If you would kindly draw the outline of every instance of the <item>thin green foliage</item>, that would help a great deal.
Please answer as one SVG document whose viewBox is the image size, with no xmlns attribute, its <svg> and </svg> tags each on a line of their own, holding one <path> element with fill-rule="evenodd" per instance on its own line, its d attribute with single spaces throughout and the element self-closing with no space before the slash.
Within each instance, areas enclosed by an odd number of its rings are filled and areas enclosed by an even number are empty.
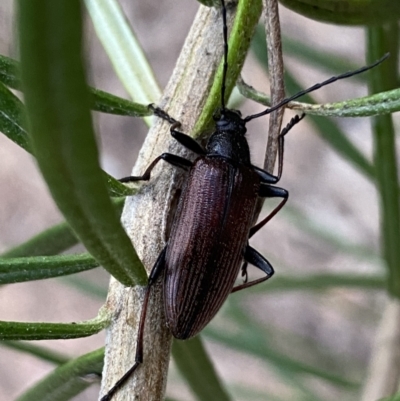
<svg viewBox="0 0 400 401">
<path fill-rule="evenodd" d="M 99 263 L 89 254 L 83 254 L 81 255 L 73 255 L 43 256 L 16 258 L 4 258 L 0 259 L 0 284 L 6 284 L 44 279 L 78 273 L 98 267 Z"/>
<path fill-rule="evenodd" d="M 136 117 L 143 117 L 150 116 L 152 113 L 147 104 L 134 103 L 128 100 L 103 91 L 98 89 L 89 87 L 92 102 L 91 105 L 92 110 L 106 113 Z M 20 78 L 20 65 L 17 61 L 3 55 L 0 55 L 0 82 L 6 86 L 16 90 L 23 90 Z M 5 96 L 1 95 L 0 100 Z M 2 106 L 0 110 L 4 110 Z"/>
<path fill-rule="evenodd" d="M 400 216 L 397 163 L 396 138 L 392 115 L 381 115 L 374 118 L 372 124 L 374 143 L 374 160 L 376 171 L 377 187 L 379 191 L 380 199 L 381 223 L 381 235 L 382 253 L 386 261 L 389 271 L 388 282 L 389 292 L 400 299 Z M 392 58 L 382 68 L 371 72 L 369 83 L 370 92 L 384 91 L 396 88 L 399 84 L 398 69 L 399 47 L 399 28 L 397 23 L 382 27 L 369 28 L 367 33 L 368 47 L 368 58 L 372 59 L 384 49 L 390 49 Z"/>
<path fill-rule="evenodd" d="M 56 339 L 69 339 L 85 337 L 95 334 L 104 329 L 108 326 L 110 318 L 103 308 L 100 312 L 98 316 L 93 319 L 84 322 L 62 323 L 31 323 L 7 321 L 0 321 L 0 340 L 33 340 Z"/>
<path fill-rule="evenodd" d="M 102 348 L 72 360 L 60 366 L 18 398 L 16 401 L 29 401 L 33 400 L 50 401 L 66 401 L 71 399 L 83 391 L 93 383 L 100 381 L 101 374 L 103 366 L 104 353 L 104 349 Z"/>
<path fill-rule="evenodd" d="M 199 336 L 186 341 L 175 340 L 173 343 L 172 352 L 173 357 L 179 371 L 199 401 L 207 401 L 211 399 L 217 399 L 223 401 L 227 401 L 231 399 L 224 388 L 206 351 Z"/>
<path fill-rule="evenodd" d="M 22 341 L 16 341 L 4 340 L 0 342 L 0 346 L 2 346 L 22 352 L 26 353 L 48 362 L 59 365 L 68 362 L 70 358 L 58 352 L 49 349 L 49 348 L 33 344 L 28 342 Z"/>
<path fill-rule="evenodd" d="M 81 10 L 79 1 L 64 2 L 62 7 L 54 2 L 40 2 L 40 6 L 31 1 L 20 1 L 20 16 L 21 72 L 27 110 L 29 115 L 34 152 L 43 175 L 58 206 L 90 253 L 98 260 L 101 265 L 126 285 L 146 284 L 146 273 L 129 239 L 122 228 L 109 198 L 104 180 L 99 166 L 98 155 L 89 109 L 89 97 L 85 83 L 83 66 L 81 58 Z M 41 12 L 44 5 L 49 10 L 45 13 Z"/>
</svg>

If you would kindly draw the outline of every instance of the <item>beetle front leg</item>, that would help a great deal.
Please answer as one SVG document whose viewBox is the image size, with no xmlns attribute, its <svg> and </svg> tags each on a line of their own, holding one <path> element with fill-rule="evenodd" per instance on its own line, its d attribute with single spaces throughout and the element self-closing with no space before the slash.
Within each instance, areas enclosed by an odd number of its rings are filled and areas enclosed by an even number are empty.
<svg viewBox="0 0 400 401">
<path fill-rule="evenodd" d="M 166 112 L 162 109 L 158 107 L 153 104 L 149 104 L 148 107 L 153 113 L 156 116 L 170 123 L 171 124 L 175 124 L 178 126 L 180 126 L 180 122 L 176 120 L 172 117 Z"/>
<path fill-rule="evenodd" d="M 237 286 L 233 288 L 232 293 L 255 285 L 265 281 L 272 277 L 274 270 L 272 266 L 267 259 L 266 259 L 257 251 L 253 248 L 247 245 L 245 250 L 245 254 L 244 256 L 245 262 L 249 263 L 253 265 L 263 271 L 267 275 L 263 277 Z"/>
<path fill-rule="evenodd" d="M 155 115 L 167 121 L 172 124 L 170 130 L 171 136 L 186 148 L 192 151 L 197 154 L 203 155 L 206 154 L 206 150 L 194 139 L 188 135 L 178 131 L 175 129 L 181 126 L 181 123 L 173 118 L 167 113 L 163 110 L 157 107 L 152 104 L 151 103 L 148 107 L 152 110 Z"/>
<path fill-rule="evenodd" d="M 170 130 L 171 136 L 186 148 L 192 151 L 197 154 L 201 155 L 205 155 L 206 154 L 206 150 L 194 139 L 188 135 L 181 132 L 174 130 L 177 126 L 173 123 Z"/>
<path fill-rule="evenodd" d="M 105 396 L 102 397 L 100 401 L 110 401 L 117 390 L 122 387 L 129 378 L 143 361 L 143 337 L 148 303 L 151 289 L 165 266 L 165 257 L 167 245 L 163 250 L 158 257 L 156 262 L 149 276 L 147 285 L 142 309 L 140 318 L 138 334 L 137 338 L 136 345 L 135 361 L 133 365 L 114 385 L 108 392 Z"/>
<path fill-rule="evenodd" d="M 159 156 L 151 163 L 142 176 L 130 176 L 122 178 L 119 181 L 123 183 L 141 181 L 148 181 L 151 176 L 151 172 L 155 166 L 161 159 L 176 167 L 183 168 L 181 169 L 187 170 L 194 164 L 186 159 L 179 156 L 168 153 L 164 153 Z"/>
<path fill-rule="evenodd" d="M 284 145 L 284 138 L 287 133 L 298 123 L 305 117 L 304 113 L 301 115 L 295 115 L 281 132 L 278 137 L 278 173 L 276 176 L 260 168 L 253 166 L 254 170 L 259 174 L 261 181 L 266 184 L 275 184 L 281 179 L 283 167 Z"/>
</svg>

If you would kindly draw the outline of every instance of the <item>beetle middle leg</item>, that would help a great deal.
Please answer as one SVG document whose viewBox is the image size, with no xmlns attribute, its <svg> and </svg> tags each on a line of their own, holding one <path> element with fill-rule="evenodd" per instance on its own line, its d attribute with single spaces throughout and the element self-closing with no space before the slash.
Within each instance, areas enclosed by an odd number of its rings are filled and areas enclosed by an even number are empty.
<svg viewBox="0 0 400 401">
<path fill-rule="evenodd" d="M 137 339 L 136 344 L 135 362 L 132 366 L 114 385 L 108 392 L 105 396 L 102 397 L 100 401 L 109 401 L 118 389 L 122 387 L 129 378 L 143 361 L 143 337 L 148 303 L 151 289 L 165 266 L 165 258 L 167 246 L 163 250 L 159 255 L 156 262 L 153 267 L 149 276 L 147 285 L 142 309 L 140 319 Z"/>
<path fill-rule="evenodd" d="M 176 167 L 183 168 L 181 169 L 188 170 L 193 164 L 192 162 L 182 157 L 172 154 L 168 153 L 164 153 L 159 156 L 151 163 L 142 176 L 130 176 L 122 178 L 119 181 L 124 183 L 140 181 L 148 181 L 151 177 L 151 172 L 157 163 L 161 160 L 163 160 Z"/>
<path fill-rule="evenodd" d="M 301 116 L 297 115 L 291 119 L 284 129 L 283 128 L 278 138 L 278 172 L 277 176 L 271 174 L 266 171 L 255 166 L 253 166 L 255 171 L 257 172 L 260 178 L 261 182 L 259 193 L 259 197 L 279 197 L 283 199 L 276 208 L 264 219 L 259 223 L 250 229 L 249 238 L 250 238 L 280 211 L 288 200 L 288 191 L 282 188 L 272 186 L 271 184 L 276 184 L 280 179 L 282 174 L 284 146 L 284 136 L 298 123 L 305 117 L 304 112 Z"/>
<path fill-rule="evenodd" d="M 298 115 L 294 116 L 281 132 L 278 138 L 278 172 L 277 176 L 269 173 L 264 170 L 254 166 L 254 170 L 258 173 L 261 183 L 259 191 L 259 197 L 271 198 L 275 197 L 283 199 L 278 205 L 270 214 L 257 224 L 250 229 L 249 234 L 249 239 L 274 217 L 283 207 L 287 201 L 289 194 L 287 190 L 282 188 L 271 185 L 276 183 L 281 179 L 283 164 L 284 140 L 284 136 L 298 123 L 304 118 L 305 114 L 304 113 L 300 116 Z M 245 252 L 244 262 L 241 268 L 241 275 L 246 278 L 243 284 L 235 287 L 232 291 L 233 293 L 242 289 L 247 288 L 262 282 L 270 278 L 274 272 L 272 265 L 260 254 L 254 249 L 247 245 Z M 259 279 L 247 282 L 248 275 L 247 272 L 247 267 L 249 263 L 259 268 L 266 273 L 266 276 Z"/>
</svg>

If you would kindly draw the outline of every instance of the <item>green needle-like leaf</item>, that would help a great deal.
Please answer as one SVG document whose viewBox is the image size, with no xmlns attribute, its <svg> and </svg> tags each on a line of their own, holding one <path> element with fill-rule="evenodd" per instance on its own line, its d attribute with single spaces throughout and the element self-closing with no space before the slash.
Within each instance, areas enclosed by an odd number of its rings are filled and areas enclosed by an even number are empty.
<svg viewBox="0 0 400 401">
<path fill-rule="evenodd" d="M 7 137 L 27 151 L 31 153 L 31 148 L 25 122 L 25 108 L 22 102 L 7 88 L 0 82 L 0 131 L 4 133 Z"/>
<path fill-rule="evenodd" d="M 4 340 L 0 342 L 0 346 L 3 346 L 29 354 L 34 356 L 42 360 L 59 365 L 67 362 L 71 359 L 64 355 L 45 347 L 34 344 L 28 342 L 18 341 L 4 341 Z"/>
<path fill-rule="evenodd" d="M 99 382 L 103 366 L 104 353 L 104 349 L 102 348 L 84 355 L 68 362 L 60 366 L 18 398 L 17 401 L 31 401 L 35 400 L 46 401 L 65 401 L 70 400 L 75 396 L 83 391 L 93 383 Z"/>
<path fill-rule="evenodd" d="M 73 274 L 92 269 L 100 265 L 90 254 L 83 254 L 81 255 L 42 256 L 19 258 L 10 258 L 0 259 L 0 284 L 7 284 L 21 282 L 44 279 Z"/>
<path fill-rule="evenodd" d="M 20 90 L 21 84 L 19 74 L 19 67 L 18 62 L 6 56 L 0 55 L 0 81 L 6 86 L 15 89 Z"/>
<path fill-rule="evenodd" d="M 78 276 L 73 275 L 71 276 L 66 276 L 59 279 L 67 285 L 79 291 L 84 294 L 93 298 L 97 298 L 103 302 L 107 297 L 107 288 L 98 284 L 96 284 L 89 280 Z"/>
<path fill-rule="evenodd" d="M 380 197 L 382 253 L 389 269 L 389 279 L 388 284 L 390 293 L 400 299 L 400 217 L 397 162 L 398 158 L 396 151 L 396 136 L 392 116 L 385 115 L 374 118 L 372 127 L 374 142 L 374 159 L 376 170 L 377 185 Z M 389 90 L 398 86 L 399 29 L 397 23 L 383 27 L 368 28 L 368 58 L 371 60 L 384 50 L 389 49 L 393 57 L 379 69 L 371 71 L 369 84 L 370 92 Z"/>
<path fill-rule="evenodd" d="M 11 258 L 31 256 L 49 256 L 58 254 L 66 250 L 80 242 L 67 223 L 63 222 L 50 228 L 35 236 L 26 242 L 7 251 L 0 255 L 1 258 Z"/>
<path fill-rule="evenodd" d="M 185 341 L 174 341 L 172 349 L 173 357 L 179 371 L 186 381 L 199 401 L 208 401 L 214 399 L 221 401 L 227 401 L 231 399 L 226 392 L 218 378 L 217 374 L 211 361 L 203 345 L 199 336 Z"/>
<path fill-rule="evenodd" d="M 109 324 L 109 317 L 105 313 L 103 309 L 96 318 L 87 321 L 72 323 L 51 323 L 33 322 L 35 323 L 25 322 L 0 321 L 0 340 L 33 340 L 56 339 L 66 339 L 79 338 L 93 335 L 106 328 Z"/>
<path fill-rule="evenodd" d="M 367 159 L 339 128 L 332 120 L 317 116 L 310 116 L 309 118 L 318 129 L 318 133 L 335 151 L 354 165 L 369 178 L 374 178 L 374 169 L 370 162 Z M 291 74 L 287 74 L 286 79 L 287 87 L 290 88 L 292 93 L 295 93 L 302 89 L 301 87 Z M 312 97 L 308 95 L 304 96 L 305 101 L 312 103 Z"/>
<path fill-rule="evenodd" d="M 350 378 L 324 370 L 317 366 L 300 360 L 293 356 L 276 349 L 268 343 L 268 337 L 265 336 L 263 328 L 254 323 L 245 313 L 241 312 L 238 307 L 234 313 L 230 313 L 230 319 L 235 321 L 238 327 L 254 327 L 254 330 L 239 331 L 220 331 L 213 329 L 212 325 L 205 328 L 205 335 L 213 340 L 224 343 L 224 345 L 231 347 L 238 351 L 250 354 L 254 357 L 260 358 L 264 362 L 268 362 L 283 375 L 309 374 L 336 385 L 347 387 L 355 387 L 355 383 Z"/>
<path fill-rule="evenodd" d="M 25 105 L 8 89 L 0 82 L 0 131 L 4 133 L 7 137 L 30 153 L 32 152 L 26 127 Z M 147 106 L 136 104 L 98 90 L 92 89 L 94 104 L 94 109 L 111 113 L 136 116 L 149 115 L 150 112 Z M 104 173 L 110 195 L 114 197 L 125 196 L 131 196 L 136 192 L 136 188 L 131 188 L 121 183 L 106 173 Z M 15 70 L 18 66 L 14 60 L 5 64 L 8 66 L 12 65 Z M 20 82 L 16 78 L 11 81 L 18 89 L 20 86 Z M 0 56 L 0 62 L 0 66 L 4 64 L 5 56 Z M 0 74 L 0 78 L 3 76 L 10 78 L 10 74 Z M 2 58 L 4 63 L 1 64 Z"/>
<path fill-rule="evenodd" d="M 89 88 L 92 96 L 92 108 L 93 110 L 111 114 L 124 115 L 136 117 L 150 116 L 152 113 L 147 104 L 143 104 L 135 103 L 95 88 Z M 17 61 L 2 55 L 0 55 L 0 82 L 6 86 L 18 90 L 22 90 L 19 75 L 20 65 Z"/>
<path fill-rule="evenodd" d="M 362 171 L 367 177 L 372 178 L 374 177 L 374 168 L 366 158 L 338 127 L 332 120 L 315 116 L 309 116 L 308 118 L 317 126 L 319 135 L 330 144 L 332 148 Z M 255 54 L 259 61 L 261 66 L 265 66 L 268 65 L 263 47 L 265 42 L 265 35 L 262 31 L 257 31 L 252 43 Z M 299 92 L 303 89 L 292 74 L 286 73 L 285 76 L 285 81 L 286 87 L 289 93 L 294 94 Z M 309 94 L 302 97 L 301 99 L 308 103 L 315 103 Z"/>
<path fill-rule="evenodd" d="M 131 186 L 124 185 L 124 184 L 120 182 L 116 179 L 105 172 L 103 172 L 103 176 L 105 180 L 107 187 L 108 192 L 110 196 L 115 198 L 122 197 L 131 196 L 135 194 L 140 184 L 135 184 Z"/>
<path fill-rule="evenodd" d="M 154 102 L 161 96 L 161 92 L 152 70 L 141 47 L 128 23 L 126 18 L 119 4 L 116 0 L 104 0 L 100 2 L 92 0 L 85 0 L 85 5 L 89 12 L 98 36 L 104 47 L 113 65 L 117 75 L 127 91 L 135 101 L 147 104 Z M 145 117 L 145 121 L 149 124 L 151 119 Z"/>
<path fill-rule="evenodd" d="M 357 69 L 360 65 L 355 64 L 353 60 L 336 54 L 334 56 L 334 62 L 332 62 L 332 52 L 328 50 L 324 50 L 318 49 L 318 51 L 311 45 L 300 38 L 289 37 L 284 35 L 283 38 L 283 46 L 284 54 L 287 55 L 294 56 L 297 60 L 303 64 L 312 66 L 322 70 L 326 71 L 328 75 L 333 75 L 337 73 L 337 71 L 349 71 Z M 353 80 L 365 81 L 365 76 L 361 75 L 356 75 Z M 257 33 L 260 29 L 260 34 L 266 35 L 261 31 L 266 31 L 263 26 L 259 25 L 257 28 Z"/>
<path fill-rule="evenodd" d="M 228 71 L 226 83 L 226 102 L 234 87 L 241 70 L 257 23 L 260 17 L 262 7 L 260 0 L 243 0 L 238 3 L 237 13 L 234 24 L 230 33 L 228 46 L 229 44 L 228 64 L 230 67 Z M 221 61 L 206 102 L 204 106 L 201 114 L 193 130 L 193 137 L 198 137 L 208 129 L 212 120 L 212 116 L 221 104 L 221 93 L 223 65 L 223 61 Z"/>
<path fill-rule="evenodd" d="M 98 89 L 91 88 L 90 91 L 92 95 L 92 109 L 96 111 L 112 114 L 122 115 L 136 117 L 140 117 L 149 116 L 153 114 L 148 105 L 144 105 L 139 103 L 135 103 L 130 101 L 100 90 Z"/>
<path fill-rule="evenodd" d="M 287 105 L 287 108 L 298 111 L 311 115 L 341 117 L 365 117 L 392 113 L 400 111 L 400 89 L 393 90 L 379 93 L 372 95 L 340 102 L 321 104 L 312 104 L 300 102 L 292 102 Z M 266 106 L 271 106 L 270 97 L 263 93 L 256 90 L 250 86 L 246 85 L 243 81 L 238 81 L 237 87 L 242 95 L 248 98 Z"/>
<path fill-rule="evenodd" d="M 347 288 L 355 288 L 365 290 L 385 290 L 386 278 L 382 275 L 372 275 L 368 276 L 357 274 L 345 274 L 319 273 L 321 274 L 297 275 L 286 275 L 281 274 L 272 280 L 268 287 L 268 291 L 306 291 L 322 291 L 331 289 L 336 287 Z M 257 293 L 257 292 L 265 294 L 265 290 L 261 287 L 255 286 L 252 292 Z"/>
<path fill-rule="evenodd" d="M 79 243 L 79 240 L 70 227 L 65 221 L 48 229 L 38 234 L 27 241 L 7 251 L 0 255 L 0 258 L 12 258 L 32 256 L 46 256 L 57 255 L 66 250 Z M 121 215 L 124 199 L 119 198 L 114 200 L 114 206 L 118 215 Z"/>
<path fill-rule="evenodd" d="M 31 133 L 35 154 L 44 177 L 58 206 L 89 252 L 96 258 L 98 262 L 120 281 L 126 285 L 145 284 L 147 280 L 145 271 L 120 223 L 108 195 L 103 175 L 99 166 L 97 149 L 89 111 L 90 98 L 86 86 L 81 56 L 81 15 L 80 2 L 76 0 L 54 2 L 50 0 L 21 0 L 19 10 L 20 29 L 21 67 L 27 109 L 30 117 Z"/>
<path fill-rule="evenodd" d="M 0 83 L 0 131 L 4 133 L 7 137 L 30 153 L 32 153 L 25 121 L 25 107 L 21 101 L 8 89 L 4 85 Z M 115 197 L 124 196 L 131 196 L 136 192 L 136 188 L 131 188 L 121 183 L 106 173 L 104 174 L 110 195 Z M 111 110 L 109 109 L 115 105 L 111 102 L 108 107 L 105 103 L 99 103 L 105 109 Z"/>
<path fill-rule="evenodd" d="M 280 0 L 283 5 L 296 12 L 309 18 L 319 21 L 337 24 L 352 25 L 374 25 L 397 21 L 400 19 L 400 2 L 391 0 L 296 0 Z"/>
</svg>

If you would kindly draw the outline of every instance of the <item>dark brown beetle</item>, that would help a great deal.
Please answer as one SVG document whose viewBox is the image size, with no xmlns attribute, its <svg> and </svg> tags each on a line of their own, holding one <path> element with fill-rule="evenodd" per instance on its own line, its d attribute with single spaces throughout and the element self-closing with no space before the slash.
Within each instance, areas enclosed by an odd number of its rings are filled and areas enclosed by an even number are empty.
<svg viewBox="0 0 400 401">
<path fill-rule="evenodd" d="M 150 274 L 141 316 L 134 364 L 100 401 L 109 401 L 143 360 L 143 335 L 148 301 L 152 285 L 164 271 L 164 301 L 168 327 L 176 339 L 187 339 L 199 333 L 214 317 L 230 293 L 249 287 L 269 279 L 275 271 L 267 260 L 248 244 L 248 239 L 267 223 L 284 205 L 288 198 L 288 190 L 273 186 L 282 178 L 284 137 L 305 115 L 295 116 L 281 132 L 278 139 L 278 175 L 273 175 L 251 164 L 249 149 L 245 135 L 247 122 L 270 113 L 284 106 L 291 101 L 331 83 L 371 69 L 383 61 L 388 55 L 369 66 L 328 79 L 301 92 L 260 113 L 243 118 L 239 111 L 227 109 L 224 104 L 228 46 L 227 41 L 225 3 L 221 0 L 224 29 L 224 68 L 221 92 L 222 106 L 215 116 L 215 131 L 209 140 L 205 149 L 191 137 L 175 129 L 181 125 L 165 112 L 151 105 L 155 115 L 172 123 L 171 134 L 179 143 L 200 156 L 193 162 L 171 153 L 164 153 L 153 161 L 142 176 L 128 177 L 119 180 L 125 182 L 149 180 L 152 169 L 161 159 L 175 166 L 190 172 L 182 191 L 168 242 L 159 256 Z M 270 198 L 274 197 L 282 199 L 279 205 L 256 226 L 252 227 L 258 197 Z M 264 272 L 265 277 L 233 287 L 243 260 L 242 273 L 246 275 L 247 263 L 252 264 Z"/>
</svg>

